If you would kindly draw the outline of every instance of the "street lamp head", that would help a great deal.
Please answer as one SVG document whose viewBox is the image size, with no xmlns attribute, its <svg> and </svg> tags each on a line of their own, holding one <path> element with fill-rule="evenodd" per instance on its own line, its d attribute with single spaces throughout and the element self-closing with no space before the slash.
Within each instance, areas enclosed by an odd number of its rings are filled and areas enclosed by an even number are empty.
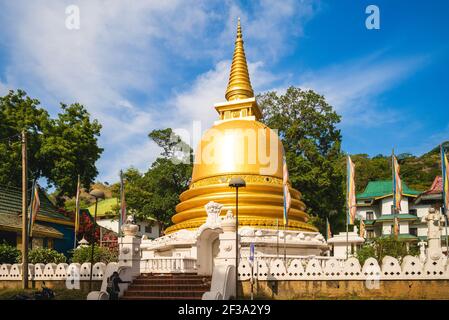
<svg viewBox="0 0 449 320">
<path fill-rule="evenodd" d="M 242 187 L 246 187 L 246 183 L 244 179 L 240 177 L 234 177 L 236 178 L 231 178 L 231 180 L 229 182 L 229 186 L 231 187 L 235 187 L 237 188 Z"/>
<path fill-rule="evenodd" d="M 97 189 L 93 189 L 89 194 L 95 198 L 98 199 L 104 199 L 105 196 L 103 191 Z"/>
</svg>

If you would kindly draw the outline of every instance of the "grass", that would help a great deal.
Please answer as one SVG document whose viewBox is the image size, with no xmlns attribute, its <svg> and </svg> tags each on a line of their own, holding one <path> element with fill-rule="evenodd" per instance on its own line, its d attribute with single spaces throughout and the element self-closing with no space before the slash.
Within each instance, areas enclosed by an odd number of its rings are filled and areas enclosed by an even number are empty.
<svg viewBox="0 0 449 320">
<path fill-rule="evenodd" d="M 53 289 L 55 293 L 55 297 L 54 300 L 86 300 L 87 293 L 80 290 L 71 290 L 64 288 L 62 289 Z M 21 294 L 25 294 L 29 296 L 34 296 L 34 292 L 41 290 L 36 289 L 30 289 L 26 290 L 20 289 L 2 289 L 0 292 L 0 300 L 9 300 L 13 299 L 16 295 Z"/>
</svg>

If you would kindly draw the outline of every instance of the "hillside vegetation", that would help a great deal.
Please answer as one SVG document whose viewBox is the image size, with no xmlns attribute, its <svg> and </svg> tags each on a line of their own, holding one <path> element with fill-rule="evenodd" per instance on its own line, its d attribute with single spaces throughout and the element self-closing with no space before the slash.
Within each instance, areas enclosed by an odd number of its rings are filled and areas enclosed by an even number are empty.
<svg viewBox="0 0 449 320">
<path fill-rule="evenodd" d="M 397 155 L 401 170 L 401 176 L 404 182 L 411 188 L 420 191 L 425 191 L 430 187 L 435 177 L 441 174 L 441 168 L 440 147 L 438 146 L 421 156 L 417 156 L 407 153 Z M 370 158 L 367 154 L 363 154 L 350 155 L 356 167 L 356 184 L 357 192 L 362 192 L 370 180 L 384 180 L 391 179 L 392 175 L 391 168 L 391 156 L 379 155 Z M 449 140 L 443 144 L 447 150 L 449 147 Z"/>
</svg>

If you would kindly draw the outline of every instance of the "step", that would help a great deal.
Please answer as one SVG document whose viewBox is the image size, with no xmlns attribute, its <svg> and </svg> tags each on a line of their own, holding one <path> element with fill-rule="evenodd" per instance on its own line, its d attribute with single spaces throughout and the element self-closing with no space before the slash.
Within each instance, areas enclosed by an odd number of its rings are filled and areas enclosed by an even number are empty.
<svg viewBox="0 0 449 320">
<path fill-rule="evenodd" d="M 208 284 L 134 284 L 134 283 L 128 287 L 128 290 L 169 290 L 174 289 L 181 290 L 190 289 L 194 290 L 199 289 L 209 289 L 210 285 Z"/>
<path fill-rule="evenodd" d="M 197 279 L 176 280 L 162 279 L 157 279 L 155 280 L 151 279 L 147 279 L 145 280 L 135 280 L 134 279 L 133 284 L 146 285 L 152 285 L 167 284 L 171 284 L 175 285 L 178 284 L 183 285 L 181 284 L 189 285 L 187 284 L 195 285 L 208 284 L 211 282 L 209 281 L 204 282 L 203 280 Z"/>
<path fill-rule="evenodd" d="M 167 290 L 163 290 L 155 291 L 157 290 L 145 291 L 131 291 L 127 290 L 124 295 L 124 296 L 129 297 L 144 297 L 153 296 L 182 297 L 200 297 L 208 290 L 198 290 L 194 291 L 190 290 L 174 290 L 169 291 Z"/>
<path fill-rule="evenodd" d="M 138 297 L 128 296 L 124 296 L 119 299 L 124 300 L 201 300 L 202 297 L 183 297 L 163 296 L 150 296 Z"/>
<path fill-rule="evenodd" d="M 211 277 L 209 276 L 205 276 L 192 273 L 179 273 L 165 274 L 167 273 L 157 274 L 146 273 L 138 276 L 139 278 L 156 277 L 166 277 L 166 278 L 170 277 L 174 278 L 193 277 Z"/>
<path fill-rule="evenodd" d="M 191 299 L 200 300 L 205 292 L 209 291 L 211 284 L 211 276 L 204 276 L 192 273 L 186 274 L 179 274 L 142 274 L 135 278 L 126 291 L 121 299 L 128 300 L 163 300 L 167 299 L 171 300 L 176 299 L 189 300 Z"/>
</svg>

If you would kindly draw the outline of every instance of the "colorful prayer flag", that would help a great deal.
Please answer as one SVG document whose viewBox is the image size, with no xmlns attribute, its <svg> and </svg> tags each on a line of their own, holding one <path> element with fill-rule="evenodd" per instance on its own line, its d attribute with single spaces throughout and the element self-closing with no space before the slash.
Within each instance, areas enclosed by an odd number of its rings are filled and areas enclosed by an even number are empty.
<svg viewBox="0 0 449 320">
<path fill-rule="evenodd" d="M 395 211 L 394 213 L 400 212 L 401 211 L 402 189 L 402 181 L 400 177 L 400 167 L 396 158 L 393 153 L 392 157 L 393 171 L 393 187 L 394 207 Z"/>
<path fill-rule="evenodd" d="M 78 174 L 77 188 L 76 193 L 75 212 L 75 237 L 79 230 L 80 224 L 80 219 L 79 215 L 80 207 L 80 177 Z"/>
<path fill-rule="evenodd" d="M 291 197 L 288 184 L 288 180 L 289 178 L 287 165 L 286 160 L 285 153 L 284 151 L 283 160 L 283 186 L 284 206 L 283 216 L 284 226 L 288 226 L 288 213 L 290 209 L 291 203 Z"/>
<path fill-rule="evenodd" d="M 449 208 L 449 162 L 446 154 L 442 146 L 441 147 L 442 167 L 442 173 L 443 193 L 443 204 L 445 212 L 446 216 Z"/>
<path fill-rule="evenodd" d="M 360 221 L 360 234 L 359 232 L 360 237 L 365 238 L 365 224 L 363 219 L 361 220 Z"/>
<path fill-rule="evenodd" d="M 123 177 L 123 173 L 124 172 L 120 171 L 120 215 L 120 220 L 119 218 L 120 225 L 122 225 L 126 223 L 127 215 L 126 209 L 125 190 L 124 182 Z"/>
<path fill-rule="evenodd" d="M 330 224 L 328 219 L 326 219 L 327 226 L 326 230 L 327 234 L 326 236 L 327 236 L 326 240 L 330 240 L 328 239 L 332 238 L 332 234 Z"/>
<path fill-rule="evenodd" d="M 357 209 L 356 204 L 355 180 L 355 168 L 354 164 L 351 159 L 349 155 L 347 158 L 347 203 L 348 215 L 347 220 L 348 218 L 348 224 L 354 224 Z"/>
<path fill-rule="evenodd" d="M 32 188 L 32 198 L 30 206 L 30 211 L 29 232 L 29 236 L 32 237 L 33 230 L 33 226 L 35 222 L 38 212 L 40 208 L 39 189 L 38 185 L 36 181 L 34 181 Z"/>
</svg>

